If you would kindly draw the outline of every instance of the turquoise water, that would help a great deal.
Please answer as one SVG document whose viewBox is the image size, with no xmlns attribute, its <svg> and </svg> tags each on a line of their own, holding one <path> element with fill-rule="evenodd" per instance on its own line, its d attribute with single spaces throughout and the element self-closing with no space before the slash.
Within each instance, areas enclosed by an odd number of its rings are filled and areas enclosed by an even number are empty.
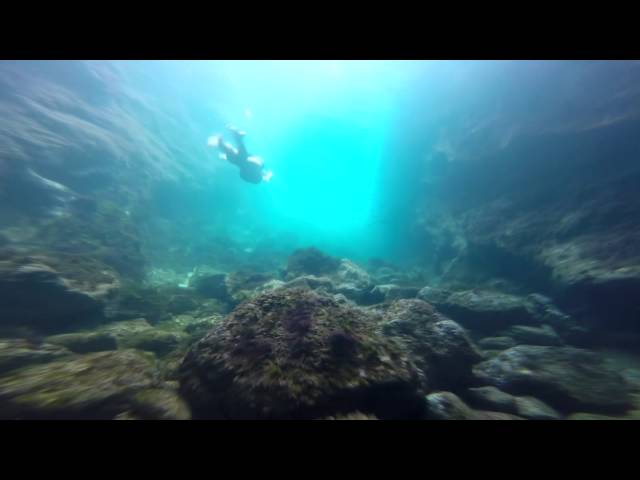
<svg viewBox="0 0 640 480">
<path fill-rule="evenodd" d="M 385 199 L 385 179 L 388 174 L 391 135 L 399 118 L 399 107 L 406 92 L 408 77 L 416 66 L 410 62 L 393 61 L 211 61 L 207 62 L 168 62 L 163 65 L 163 80 L 176 77 L 187 83 L 199 76 L 188 96 L 188 105 L 206 109 L 210 112 L 196 117 L 211 134 L 225 131 L 225 124 L 231 123 L 247 131 L 246 144 L 250 153 L 261 156 L 275 176 L 269 184 L 253 185 L 242 182 L 233 166 L 218 160 L 217 151 L 209 150 L 201 161 L 218 164 L 210 182 L 211 188 L 231 190 L 224 208 L 233 210 L 235 205 L 247 216 L 235 220 L 247 228 L 294 231 L 302 243 L 312 243 L 340 255 L 348 255 L 365 260 L 383 252 L 385 239 L 382 230 Z M 203 78 L 212 78 L 210 85 Z"/>
</svg>

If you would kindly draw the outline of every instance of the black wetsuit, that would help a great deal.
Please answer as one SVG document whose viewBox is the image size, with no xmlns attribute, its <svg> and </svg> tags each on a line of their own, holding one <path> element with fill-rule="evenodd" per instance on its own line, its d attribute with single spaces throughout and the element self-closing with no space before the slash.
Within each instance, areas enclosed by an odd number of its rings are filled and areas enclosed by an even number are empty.
<svg viewBox="0 0 640 480">
<path fill-rule="evenodd" d="M 238 145 L 238 150 L 230 149 L 229 146 L 223 143 L 221 145 L 227 156 L 229 162 L 239 167 L 241 178 L 247 182 L 257 184 L 263 182 L 263 175 L 264 163 L 260 158 L 250 156 L 245 146 L 241 136 L 236 134 L 236 138 Z"/>
</svg>

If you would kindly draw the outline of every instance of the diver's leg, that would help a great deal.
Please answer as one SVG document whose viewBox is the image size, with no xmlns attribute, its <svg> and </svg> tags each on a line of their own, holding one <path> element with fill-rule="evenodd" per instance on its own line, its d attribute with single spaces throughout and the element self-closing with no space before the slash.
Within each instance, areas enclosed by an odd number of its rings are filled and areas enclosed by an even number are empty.
<svg viewBox="0 0 640 480">
<path fill-rule="evenodd" d="M 209 138 L 208 145 L 214 148 L 218 148 L 221 150 L 220 157 L 225 160 L 228 160 L 232 163 L 237 163 L 237 160 L 239 152 L 229 143 L 225 142 L 222 135 L 216 135 Z"/>
<path fill-rule="evenodd" d="M 236 127 L 229 127 L 229 129 L 233 134 L 237 144 L 239 157 L 245 159 L 249 156 L 248 152 L 244 143 L 244 139 L 246 132 L 238 130 Z"/>
</svg>

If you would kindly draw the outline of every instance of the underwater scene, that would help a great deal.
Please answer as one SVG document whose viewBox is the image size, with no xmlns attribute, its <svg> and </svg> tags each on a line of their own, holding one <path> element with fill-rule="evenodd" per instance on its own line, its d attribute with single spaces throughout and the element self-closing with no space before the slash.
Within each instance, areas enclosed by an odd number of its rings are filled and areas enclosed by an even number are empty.
<svg viewBox="0 0 640 480">
<path fill-rule="evenodd" d="M 640 420 L 640 61 L 392 60 L 0 61 L 0 419 L 12 420 Z"/>
</svg>

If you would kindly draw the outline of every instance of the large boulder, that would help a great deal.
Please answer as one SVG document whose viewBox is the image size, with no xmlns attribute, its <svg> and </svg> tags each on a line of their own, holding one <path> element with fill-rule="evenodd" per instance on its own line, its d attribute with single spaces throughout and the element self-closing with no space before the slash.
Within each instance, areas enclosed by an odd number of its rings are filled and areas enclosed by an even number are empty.
<svg viewBox="0 0 640 480">
<path fill-rule="evenodd" d="M 383 333 L 399 338 L 406 344 L 416 363 L 425 372 L 428 389 L 454 389 L 462 387 L 472 380 L 472 365 L 483 358 L 463 328 L 458 324 L 438 313 L 430 304 L 418 299 L 400 299 L 382 308 L 384 312 Z"/>
<path fill-rule="evenodd" d="M 477 345 L 481 348 L 487 350 L 505 350 L 512 347 L 517 345 L 516 340 L 509 336 L 497 336 L 495 337 L 484 337 L 477 341 Z"/>
<path fill-rule="evenodd" d="M 517 395 L 530 395 L 540 399 L 562 412 L 590 411 L 597 412 L 623 412 L 631 406 L 630 387 L 622 376 L 608 366 L 600 355 L 588 350 L 570 347 L 537 346 L 521 345 L 503 351 L 498 355 L 475 366 L 474 373 L 479 383 L 495 386 L 506 392 Z"/>
<path fill-rule="evenodd" d="M 126 411 L 136 418 L 151 419 L 186 419 L 190 417 L 188 409 L 173 391 L 168 391 L 157 395 L 158 389 L 164 389 L 159 379 L 156 363 L 152 355 L 133 350 L 92 353 L 42 365 L 35 365 L 12 371 L 0 377 L 0 416 L 5 419 L 111 419 Z"/>
<path fill-rule="evenodd" d="M 179 375 L 182 395 L 190 402 L 195 418 L 316 418 L 355 411 L 374 414 L 380 418 L 420 418 L 424 407 L 421 397 L 419 372 L 410 360 L 401 343 L 382 334 L 374 313 L 340 304 L 331 298 L 305 289 L 279 289 L 263 294 L 239 306 L 206 336 L 191 347 L 182 364 Z"/>
<path fill-rule="evenodd" d="M 0 255 L 0 322 L 4 325 L 30 325 L 46 331 L 64 330 L 67 326 L 103 316 L 106 303 L 118 291 L 119 283 L 117 274 L 107 266 L 89 257 L 75 255 L 61 254 L 54 257 L 42 255 L 23 256 L 5 252 Z"/>
</svg>

